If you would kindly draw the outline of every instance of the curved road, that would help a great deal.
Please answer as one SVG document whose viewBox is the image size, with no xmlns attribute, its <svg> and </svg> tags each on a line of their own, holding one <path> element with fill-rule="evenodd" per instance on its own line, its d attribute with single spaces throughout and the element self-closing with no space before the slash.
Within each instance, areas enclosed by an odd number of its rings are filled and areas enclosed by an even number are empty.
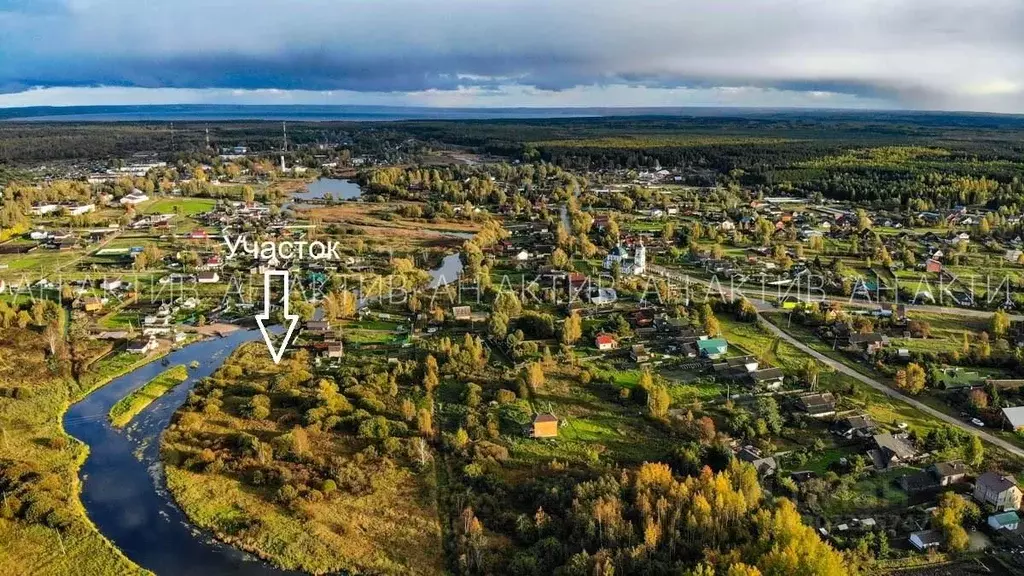
<svg viewBox="0 0 1024 576">
<path fill-rule="evenodd" d="M 939 411 L 880 382 L 863 374 L 841 362 L 833 359 L 812 349 L 769 321 L 759 317 L 760 323 L 777 336 L 824 364 L 843 374 L 850 376 L 890 397 L 904 402 L 933 417 L 962 429 L 978 436 L 984 440 L 1005 450 L 1019 457 L 1024 458 L 1024 450 L 1013 444 L 976 427 L 970 426 L 954 417 Z"/>
<path fill-rule="evenodd" d="M 762 300 L 747 297 L 738 290 L 734 292 L 731 288 L 721 287 L 724 297 L 745 297 L 754 305 L 758 312 L 758 321 L 774 334 L 820 362 L 873 388 L 894 399 L 902 401 L 935 418 L 973 434 L 994 445 L 999 447 L 1020 458 L 1024 458 L 1024 450 L 1016 445 L 993 435 L 984 430 L 969 425 L 952 416 L 937 410 L 882 383 L 859 372 L 853 368 L 816 351 L 761 316 L 761 312 L 777 310 L 774 306 Z M 992 316 L 993 312 L 966 309 L 924 305 L 908 305 L 906 309 L 927 312 L 958 315 L 977 318 L 987 318 Z M 648 271 L 656 275 L 680 282 L 693 282 L 709 286 L 710 282 L 655 265 L 647 265 Z M 877 308 L 880 304 L 854 301 L 845 304 L 856 306 Z M 1010 315 L 1011 320 L 1017 321 L 1024 320 L 1023 315 Z"/>
</svg>

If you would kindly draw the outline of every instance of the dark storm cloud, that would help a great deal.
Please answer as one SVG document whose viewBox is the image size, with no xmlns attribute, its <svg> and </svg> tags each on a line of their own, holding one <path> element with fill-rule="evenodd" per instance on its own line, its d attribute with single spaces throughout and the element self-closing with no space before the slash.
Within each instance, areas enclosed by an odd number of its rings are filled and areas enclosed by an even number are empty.
<svg viewBox="0 0 1024 576">
<path fill-rule="evenodd" d="M 38 2 L 0 0 L 0 90 L 12 91 L 38 86 L 123 86 L 153 88 L 193 88 L 337 90 L 396 92 L 518 85 L 556 91 L 583 86 L 631 85 L 658 88 L 762 87 L 801 92 L 831 92 L 886 99 L 907 105 L 975 106 L 1024 104 L 1024 3 L 1014 0 L 967 3 L 951 0 L 728 0 L 708 1 L 608 0 L 290 0 L 146 0 L 50 0 Z"/>
</svg>

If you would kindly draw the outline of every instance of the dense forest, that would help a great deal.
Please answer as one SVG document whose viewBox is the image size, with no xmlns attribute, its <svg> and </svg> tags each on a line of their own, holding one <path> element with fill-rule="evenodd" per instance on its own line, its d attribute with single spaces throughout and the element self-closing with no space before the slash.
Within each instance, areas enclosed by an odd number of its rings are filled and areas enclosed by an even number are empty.
<svg viewBox="0 0 1024 576">
<path fill-rule="evenodd" d="M 616 169 L 641 170 L 662 167 L 681 175 L 683 183 L 701 186 L 740 184 L 768 194 L 795 193 L 915 209 L 942 208 L 965 204 L 995 207 L 1019 204 L 1024 188 L 1024 118 L 1014 116 L 861 112 L 778 112 L 738 111 L 715 116 L 646 116 L 520 120 L 428 120 L 385 122 L 294 122 L 287 124 L 290 150 L 310 156 L 331 149 L 395 162 L 438 150 L 460 147 L 517 161 L 544 161 L 569 171 L 593 173 Z M 99 162 L 147 151 L 171 162 L 206 154 L 207 130 L 213 148 L 243 145 L 257 153 L 277 153 L 282 147 L 281 123 L 253 121 L 94 123 L 19 122 L 16 118 L 0 124 L 0 183 L 17 178 L 14 169 L 44 162 L 90 159 Z"/>
</svg>

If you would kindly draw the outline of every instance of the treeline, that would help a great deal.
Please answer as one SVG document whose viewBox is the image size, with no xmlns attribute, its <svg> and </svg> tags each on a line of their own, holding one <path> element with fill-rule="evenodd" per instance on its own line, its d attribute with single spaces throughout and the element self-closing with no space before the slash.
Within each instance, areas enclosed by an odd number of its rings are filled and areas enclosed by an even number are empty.
<svg viewBox="0 0 1024 576">
<path fill-rule="evenodd" d="M 213 148 L 244 146 L 257 153 L 280 150 L 283 142 L 281 122 L 246 121 L 194 122 L 42 122 L 20 123 L 12 121 L 0 123 L 0 182 L 3 175 L 2 163 L 16 165 L 55 161 L 106 161 L 111 158 L 126 158 L 138 153 L 157 153 L 163 160 L 206 150 L 207 129 Z M 338 146 L 349 148 L 356 154 L 376 154 L 392 150 L 409 137 L 406 133 L 393 130 L 388 125 L 348 122 L 289 122 L 287 126 L 289 149 L 325 145 L 328 150 Z"/>
</svg>

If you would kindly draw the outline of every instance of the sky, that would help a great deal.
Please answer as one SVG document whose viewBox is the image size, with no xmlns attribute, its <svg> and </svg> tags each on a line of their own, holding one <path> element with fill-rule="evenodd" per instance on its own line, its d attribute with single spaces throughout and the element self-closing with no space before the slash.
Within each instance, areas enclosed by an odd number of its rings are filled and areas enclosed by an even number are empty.
<svg viewBox="0 0 1024 576">
<path fill-rule="evenodd" d="M 740 106 L 959 110 L 1024 113 L 1024 2 L 1013 0 L 356 0 L 0 0 L 0 107 L 52 105 L 210 103 L 263 104 L 349 104 L 447 107 Z"/>
</svg>

